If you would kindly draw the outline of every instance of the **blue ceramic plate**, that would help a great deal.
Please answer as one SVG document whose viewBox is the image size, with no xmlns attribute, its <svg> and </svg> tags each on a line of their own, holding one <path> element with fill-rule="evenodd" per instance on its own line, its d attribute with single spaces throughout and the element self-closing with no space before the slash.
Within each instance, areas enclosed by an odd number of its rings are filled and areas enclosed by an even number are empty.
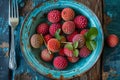
<svg viewBox="0 0 120 80">
<path fill-rule="evenodd" d="M 65 1 L 48 2 L 44 3 L 41 5 L 39 5 L 33 9 L 30 13 L 26 18 L 22 26 L 21 30 L 21 34 L 20 38 L 21 48 L 23 52 L 23 55 L 26 60 L 32 68 L 41 74 L 55 79 L 58 79 L 62 77 L 62 78 L 69 79 L 82 74 L 83 73 L 89 70 L 96 62 L 100 56 L 100 55 L 102 51 L 103 46 L 103 42 L 104 38 L 102 28 L 100 22 L 94 13 L 88 8 L 82 4 L 74 1 L 70 1 L 64 0 Z M 96 39 L 97 43 L 97 46 L 95 50 L 86 58 L 80 59 L 79 62 L 78 62 L 74 64 L 69 64 L 67 68 L 68 69 L 62 70 L 56 70 L 51 63 L 47 63 L 41 60 L 40 57 L 40 53 L 42 48 L 38 49 L 33 49 L 31 46 L 29 41 L 31 36 L 35 33 L 36 26 L 42 22 L 46 21 L 46 19 L 45 17 L 48 12 L 53 9 L 62 9 L 67 7 L 71 7 L 70 8 L 74 9 L 77 14 L 81 14 L 87 17 L 89 22 L 89 24 L 88 25 L 92 27 L 93 26 L 97 28 L 98 30 L 98 35 Z"/>
</svg>

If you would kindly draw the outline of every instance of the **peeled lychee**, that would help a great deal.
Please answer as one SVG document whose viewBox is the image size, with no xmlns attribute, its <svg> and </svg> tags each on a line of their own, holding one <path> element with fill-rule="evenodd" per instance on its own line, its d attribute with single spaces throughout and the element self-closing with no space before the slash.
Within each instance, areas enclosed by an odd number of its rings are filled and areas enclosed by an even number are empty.
<svg viewBox="0 0 120 80">
<path fill-rule="evenodd" d="M 34 48 L 40 48 L 43 43 L 43 39 L 42 39 L 41 35 L 37 34 L 33 34 L 35 35 L 32 35 L 31 40 L 30 38 L 31 46 Z"/>
<path fill-rule="evenodd" d="M 72 42 L 73 41 L 74 42 L 78 41 L 78 47 L 80 48 L 84 46 L 85 45 L 85 41 L 86 41 L 83 35 L 81 34 L 76 34 L 73 38 Z"/>
<path fill-rule="evenodd" d="M 57 39 L 53 38 L 49 40 L 47 44 L 48 49 L 53 52 L 58 52 L 60 48 L 60 43 Z"/>
<path fill-rule="evenodd" d="M 73 9 L 69 8 L 64 8 L 62 11 L 61 17 L 62 15 L 63 20 L 68 21 L 73 20 L 73 19 L 75 15 L 75 11 L 74 13 Z"/>
<path fill-rule="evenodd" d="M 48 16 L 48 20 L 52 23 L 56 23 L 60 21 L 61 19 L 61 12 L 58 10 L 53 10 L 49 12 L 47 18 Z"/>
<path fill-rule="evenodd" d="M 50 54 L 48 50 L 46 49 L 44 49 L 41 53 L 41 58 L 45 61 L 47 62 L 52 61 L 53 58 L 53 54 Z"/>
<path fill-rule="evenodd" d="M 68 22 L 64 22 L 62 26 L 62 29 L 65 34 L 70 34 L 74 32 L 75 30 L 75 25 L 73 21 L 66 21 Z"/>
<path fill-rule="evenodd" d="M 68 66 L 68 62 L 66 58 L 61 56 L 57 56 L 57 58 L 56 56 L 53 62 L 53 64 L 56 69 L 61 69 L 59 70 L 64 69 Z"/>
</svg>

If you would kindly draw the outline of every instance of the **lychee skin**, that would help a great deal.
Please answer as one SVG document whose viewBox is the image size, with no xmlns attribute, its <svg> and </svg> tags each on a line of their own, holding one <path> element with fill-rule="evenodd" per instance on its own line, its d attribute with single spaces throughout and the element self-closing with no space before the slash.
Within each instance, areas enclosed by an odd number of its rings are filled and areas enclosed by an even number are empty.
<svg viewBox="0 0 120 80">
<path fill-rule="evenodd" d="M 72 42 L 73 37 L 77 34 L 79 33 L 76 31 L 73 32 L 73 33 L 67 36 L 67 38 L 68 42 Z"/>
<path fill-rule="evenodd" d="M 118 35 L 112 34 L 108 36 L 107 39 L 107 43 L 109 47 L 113 47 L 117 46 L 118 42 L 119 42 L 119 38 L 116 36 Z"/>
<path fill-rule="evenodd" d="M 86 28 L 88 22 L 86 17 L 81 15 L 79 15 L 74 18 L 74 22 L 76 26 L 76 27 L 81 29 Z"/>
<path fill-rule="evenodd" d="M 61 48 L 59 52 L 60 57 L 61 56 L 65 56 L 64 51 L 64 47 L 63 49 Z"/>
<path fill-rule="evenodd" d="M 47 18 L 48 16 L 48 21 L 50 21 L 52 23 L 56 23 L 60 21 L 61 19 L 61 12 L 58 10 L 53 10 L 49 12 Z"/>
<path fill-rule="evenodd" d="M 64 48 L 64 54 L 68 57 L 73 57 L 73 50 L 69 50 L 68 48 Z"/>
<path fill-rule="evenodd" d="M 52 23 L 49 29 L 50 34 L 53 36 L 55 36 L 56 31 L 59 29 L 61 29 L 61 24 L 59 23 L 54 23 L 53 25 Z"/>
<path fill-rule="evenodd" d="M 45 62 L 49 62 L 52 61 L 53 57 L 53 54 L 50 54 L 48 50 L 46 49 L 45 49 L 41 52 L 41 56 L 42 60 L 47 61 Z"/>
<path fill-rule="evenodd" d="M 84 58 L 88 56 L 91 52 L 86 46 L 85 46 L 81 48 L 79 54 L 80 57 Z"/>
<path fill-rule="evenodd" d="M 34 48 L 40 48 L 41 47 L 43 43 L 43 39 L 42 39 L 41 35 L 37 34 L 33 34 L 35 35 L 32 35 L 31 40 L 30 38 L 31 46 Z"/>
<path fill-rule="evenodd" d="M 74 42 L 78 41 L 79 44 L 78 45 L 79 48 L 83 47 L 85 45 L 85 41 L 86 41 L 84 36 L 81 34 L 76 34 L 73 38 L 72 42 L 73 41 Z"/>
<path fill-rule="evenodd" d="M 75 11 L 74 13 L 73 9 L 69 8 L 64 8 L 62 11 L 61 15 L 63 19 L 63 20 L 68 21 L 73 20 L 73 19 L 75 15 Z"/>
<path fill-rule="evenodd" d="M 74 32 L 75 30 L 75 25 L 73 21 L 66 21 L 68 22 L 64 22 L 62 26 L 62 31 L 66 34 L 70 34 Z"/>
<path fill-rule="evenodd" d="M 49 25 L 46 23 L 41 23 L 37 28 L 37 33 L 44 35 L 46 35 L 49 31 Z"/>
<path fill-rule="evenodd" d="M 68 62 L 66 58 L 61 56 L 56 56 L 58 57 L 54 58 L 53 64 L 55 68 L 60 70 L 64 69 L 68 66 Z"/>
<path fill-rule="evenodd" d="M 48 34 L 44 36 L 45 42 L 47 43 L 52 37 L 50 34 Z"/>
<path fill-rule="evenodd" d="M 80 33 L 80 34 L 85 35 L 88 31 L 90 29 L 83 29 Z"/>
<path fill-rule="evenodd" d="M 53 38 L 49 40 L 47 44 L 48 49 L 53 52 L 58 52 L 60 48 L 60 43 L 57 39 Z"/>
<path fill-rule="evenodd" d="M 76 63 L 79 59 L 79 57 L 69 57 L 67 58 L 69 62 L 74 63 Z"/>
</svg>

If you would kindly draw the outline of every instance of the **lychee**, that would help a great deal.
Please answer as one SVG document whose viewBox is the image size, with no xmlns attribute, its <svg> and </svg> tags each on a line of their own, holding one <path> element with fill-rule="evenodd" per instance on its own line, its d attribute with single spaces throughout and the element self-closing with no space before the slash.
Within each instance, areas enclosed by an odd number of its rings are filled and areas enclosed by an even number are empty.
<svg viewBox="0 0 120 80">
<path fill-rule="evenodd" d="M 47 44 L 48 49 L 53 52 L 58 52 L 60 48 L 60 43 L 57 39 L 53 38 L 49 40 Z"/>
<path fill-rule="evenodd" d="M 68 62 L 66 58 L 61 56 L 58 56 L 54 58 L 53 64 L 55 68 L 61 70 L 61 69 L 65 69 L 68 65 Z"/>
<path fill-rule="evenodd" d="M 31 40 L 30 38 L 31 46 L 34 48 L 40 48 L 43 43 L 43 39 L 42 39 L 41 35 L 37 34 L 33 34 L 35 35 L 32 35 Z"/>
<path fill-rule="evenodd" d="M 73 9 L 69 8 L 64 8 L 62 11 L 61 15 L 63 19 L 63 20 L 68 21 L 73 20 L 73 19 L 75 15 L 75 11 L 74 13 Z"/>
<path fill-rule="evenodd" d="M 88 22 L 86 17 L 81 15 L 79 15 L 74 18 L 74 22 L 77 28 L 86 28 Z"/>
<path fill-rule="evenodd" d="M 74 32 L 75 30 L 75 25 L 73 21 L 66 21 L 68 22 L 64 22 L 62 26 L 62 31 L 66 34 L 70 34 Z"/>
<path fill-rule="evenodd" d="M 48 16 L 48 20 L 52 23 L 56 23 L 60 21 L 61 19 L 61 12 L 58 10 L 53 10 L 49 12 L 47 18 Z"/>
</svg>

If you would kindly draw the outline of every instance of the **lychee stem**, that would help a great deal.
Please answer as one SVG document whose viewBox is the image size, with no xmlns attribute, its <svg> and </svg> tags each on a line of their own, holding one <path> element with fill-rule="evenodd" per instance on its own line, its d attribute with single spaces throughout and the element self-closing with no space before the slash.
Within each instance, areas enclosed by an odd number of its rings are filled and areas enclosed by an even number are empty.
<svg viewBox="0 0 120 80">
<path fill-rule="evenodd" d="M 50 54 L 52 54 L 48 47 L 47 48 L 47 44 L 44 39 L 42 34 L 40 34 L 44 42 L 44 43 L 48 50 Z"/>
</svg>

